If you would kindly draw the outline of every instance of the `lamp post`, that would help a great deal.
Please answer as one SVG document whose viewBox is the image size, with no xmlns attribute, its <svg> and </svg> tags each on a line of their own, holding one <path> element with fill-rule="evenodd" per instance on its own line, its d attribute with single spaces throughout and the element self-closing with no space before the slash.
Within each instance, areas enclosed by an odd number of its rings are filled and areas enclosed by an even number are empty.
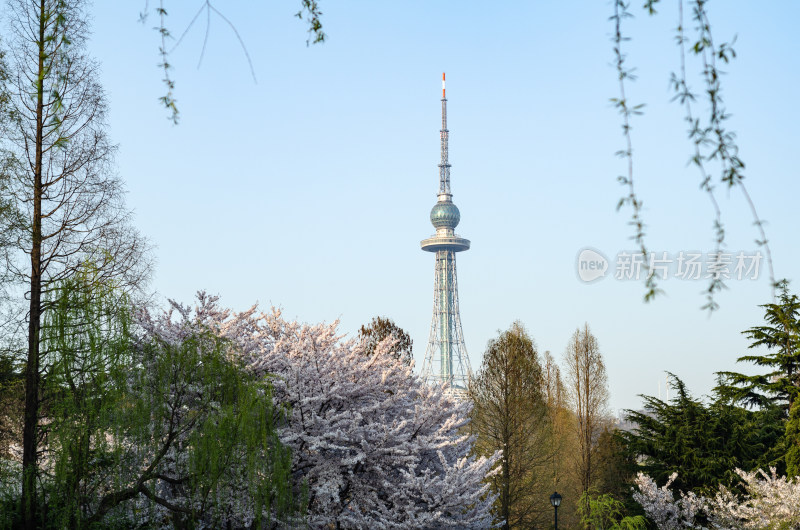
<svg viewBox="0 0 800 530">
<path fill-rule="evenodd" d="M 550 501 L 555 511 L 555 530 L 558 530 L 558 508 L 561 504 L 562 496 L 558 492 L 554 492 L 550 497 Z"/>
</svg>

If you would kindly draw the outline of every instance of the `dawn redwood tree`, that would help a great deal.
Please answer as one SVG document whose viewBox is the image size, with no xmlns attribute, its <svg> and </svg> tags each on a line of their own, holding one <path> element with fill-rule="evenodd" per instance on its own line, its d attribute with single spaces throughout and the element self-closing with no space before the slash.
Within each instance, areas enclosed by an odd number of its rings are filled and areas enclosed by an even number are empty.
<svg viewBox="0 0 800 530">
<path fill-rule="evenodd" d="M 592 333 L 587 323 L 582 329 L 576 329 L 571 338 L 565 353 L 567 389 L 568 398 L 572 405 L 576 416 L 575 424 L 579 450 L 576 460 L 576 469 L 580 478 L 581 494 L 590 491 L 597 473 L 598 464 L 595 460 L 597 441 L 606 423 L 607 403 L 608 399 L 607 376 L 604 361 L 596 338 Z"/>
<path fill-rule="evenodd" d="M 129 215 L 123 204 L 121 182 L 113 176 L 111 165 L 114 150 L 105 133 L 106 104 L 102 89 L 97 82 L 97 64 L 85 55 L 85 43 L 88 33 L 87 14 L 82 0 L 9 0 L 6 29 L 9 69 L 1 92 L 8 95 L 8 134 L 0 139 L 3 168 L 11 180 L 9 196 L 19 215 L 4 219 L 4 230 L 17 236 L 3 252 L 8 273 L 26 293 L 28 311 L 21 311 L 27 327 L 27 353 L 25 357 L 25 404 L 22 445 L 23 475 L 22 514 L 26 528 L 33 528 L 36 520 L 36 485 L 41 389 L 42 380 L 49 368 L 42 362 L 47 353 L 40 349 L 42 319 L 50 309 L 49 295 L 58 283 L 70 277 L 87 264 L 97 271 L 98 280 L 111 282 L 124 291 L 142 282 L 148 267 L 143 257 L 144 243 L 128 223 Z"/>
<path fill-rule="evenodd" d="M 551 514 L 548 499 L 540 493 L 552 484 L 547 468 L 551 462 L 553 446 L 548 421 L 545 381 L 535 345 L 520 322 L 515 322 L 511 327 L 489 342 L 480 371 L 470 383 L 468 396 L 474 404 L 471 429 L 477 436 L 476 450 L 481 454 L 501 452 L 500 471 L 491 480 L 493 490 L 497 493 L 497 519 L 502 522 L 502 528 L 530 528 L 546 522 Z"/>
<path fill-rule="evenodd" d="M 0 229 L 0 251 L 9 247 L 13 241 L 13 232 L 9 229 L 17 212 L 15 203 L 11 198 L 11 188 L 12 182 L 8 167 L 13 160 L 0 150 Z M 8 137 L 11 120 L 10 96 L 7 83 L 8 75 L 8 66 L 5 52 L 3 48 L 3 39 L 0 37 L 0 138 Z M 0 270 L 0 296 L 6 295 L 7 274 Z"/>
<path fill-rule="evenodd" d="M 565 446 L 569 432 L 569 425 L 572 418 L 568 406 L 566 392 L 560 368 L 550 352 L 546 350 L 542 365 L 545 395 L 549 426 L 553 444 L 551 463 L 552 473 L 552 481 L 551 485 L 554 490 L 563 490 L 561 483 L 566 474 L 563 463 Z"/>
<path fill-rule="evenodd" d="M 557 491 L 565 498 L 559 508 L 559 521 L 566 527 L 575 527 L 580 525 L 580 518 L 576 508 L 581 496 L 577 473 L 574 468 L 573 455 L 577 453 L 577 439 L 574 428 L 575 416 L 571 408 L 561 369 L 551 352 L 545 350 L 542 363 L 546 403 L 547 407 L 550 450 L 550 460 L 547 466 L 546 475 L 547 479 L 543 484 L 544 490 Z"/>
</svg>

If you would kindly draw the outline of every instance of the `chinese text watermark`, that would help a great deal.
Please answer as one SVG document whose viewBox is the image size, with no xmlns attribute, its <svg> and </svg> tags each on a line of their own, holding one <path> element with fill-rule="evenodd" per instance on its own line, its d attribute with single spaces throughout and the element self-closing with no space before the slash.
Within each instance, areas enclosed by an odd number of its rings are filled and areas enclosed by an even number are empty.
<svg viewBox="0 0 800 530">
<path fill-rule="evenodd" d="M 644 253 L 633 251 L 619 251 L 613 261 L 608 259 L 598 250 L 591 248 L 583 248 L 577 255 L 576 271 L 580 280 L 588 283 L 610 276 L 618 280 L 643 280 L 653 276 L 661 280 L 672 278 L 680 280 L 758 280 L 760 271 L 760 265 L 763 257 L 760 251 L 738 251 L 734 252 L 722 251 L 707 252 L 693 251 L 682 251 L 671 253 L 665 251 Z"/>
</svg>

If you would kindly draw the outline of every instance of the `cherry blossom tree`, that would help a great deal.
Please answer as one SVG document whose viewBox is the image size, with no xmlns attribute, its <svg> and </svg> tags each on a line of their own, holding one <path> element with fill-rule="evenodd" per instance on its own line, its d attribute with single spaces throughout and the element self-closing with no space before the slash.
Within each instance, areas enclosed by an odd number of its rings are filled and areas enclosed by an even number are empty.
<svg viewBox="0 0 800 530">
<path fill-rule="evenodd" d="M 694 492 L 685 493 L 680 492 L 677 499 L 674 494 L 669 488 L 677 477 L 677 473 L 673 473 L 663 486 L 658 487 L 655 481 L 640 471 L 634 482 L 639 489 L 633 493 L 634 500 L 640 504 L 649 518 L 654 522 L 659 530 L 674 530 L 688 528 L 703 528 L 695 525 L 695 520 L 707 502 L 705 498 L 697 496 Z"/>
<path fill-rule="evenodd" d="M 745 495 L 739 495 L 722 486 L 713 499 L 708 500 L 708 509 L 713 517 L 714 526 L 718 528 L 734 528 L 746 530 L 754 530 L 768 528 L 800 528 L 800 484 L 797 480 L 791 481 L 782 476 L 778 476 L 773 466 L 768 474 L 762 470 L 748 473 L 741 470 L 736 471 L 744 483 Z"/>
<path fill-rule="evenodd" d="M 261 314 L 255 306 L 239 314 L 220 307 L 217 299 L 200 292 L 192 316 L 182 308 L 185 317 L 235 344 L 230 354 L 250 373 L 271 382 L 274 402 L 286 410 L 285 422 L 278 428 L 280 442 L 292 450 L 291 474 L 297 497 L 306 497 L 307 523 L 314 528 L 427 528 L 490 528 L 493 524 L 491 507 L 494 500 L 484 479 L 494 473 L 499 454 L 483 457 L 471 456 L 474 440 L 465 433 L 470 405 L 447 397 L 440 388 L 424 385 L 396 354 L 397 343 L 390 338 L 379 343 L 372 356 L 365 355 L 363 342 L 343 339 L 337 330 L 338 322 L 309 325 L 285 320 L 277 309 Z M 145 320 L 144 325 L 167 341 L 182 341 L 182 329 L 166 326 L 159 327 Z"/>
<path fill-rule="evenodd" d="M 669 488 L 678 474 L 673 474 L 665 485 L 660 487 L 647 475 L 640 473 L 634 481 L 639 490 L 634 492 L 634 499 L 641 504 L 648 516 L 660 530 L 691 528 L 705 528 L 697 522 L 702 519 L 707 519 L 710 528 L 729 530 L 755 530 L 769 528 L 800 528 L 800 482 L 777 475 L 775 468 L 770 468 L 770 474 L 763 471 L 747 472 L 737 469 L 736 473 L 742 480 L 742 493 L 737 493 L 721 485 L 714 497 L 697 496 L 692 492 L 687 493 L 679 492 L 677 498 Z"/>
</svg>

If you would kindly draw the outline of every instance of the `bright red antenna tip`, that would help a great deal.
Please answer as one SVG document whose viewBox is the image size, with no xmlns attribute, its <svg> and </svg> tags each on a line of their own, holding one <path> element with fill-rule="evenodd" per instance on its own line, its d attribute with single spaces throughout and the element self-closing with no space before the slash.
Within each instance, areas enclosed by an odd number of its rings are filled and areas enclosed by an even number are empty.
<svg viewBox="0 0 800 530">
<path fill-rule="evenodd" d="M 443 71 L 442 78 L 442 97 L 444 100 L 445 96 L 445 74 Z"/>
</svg>

